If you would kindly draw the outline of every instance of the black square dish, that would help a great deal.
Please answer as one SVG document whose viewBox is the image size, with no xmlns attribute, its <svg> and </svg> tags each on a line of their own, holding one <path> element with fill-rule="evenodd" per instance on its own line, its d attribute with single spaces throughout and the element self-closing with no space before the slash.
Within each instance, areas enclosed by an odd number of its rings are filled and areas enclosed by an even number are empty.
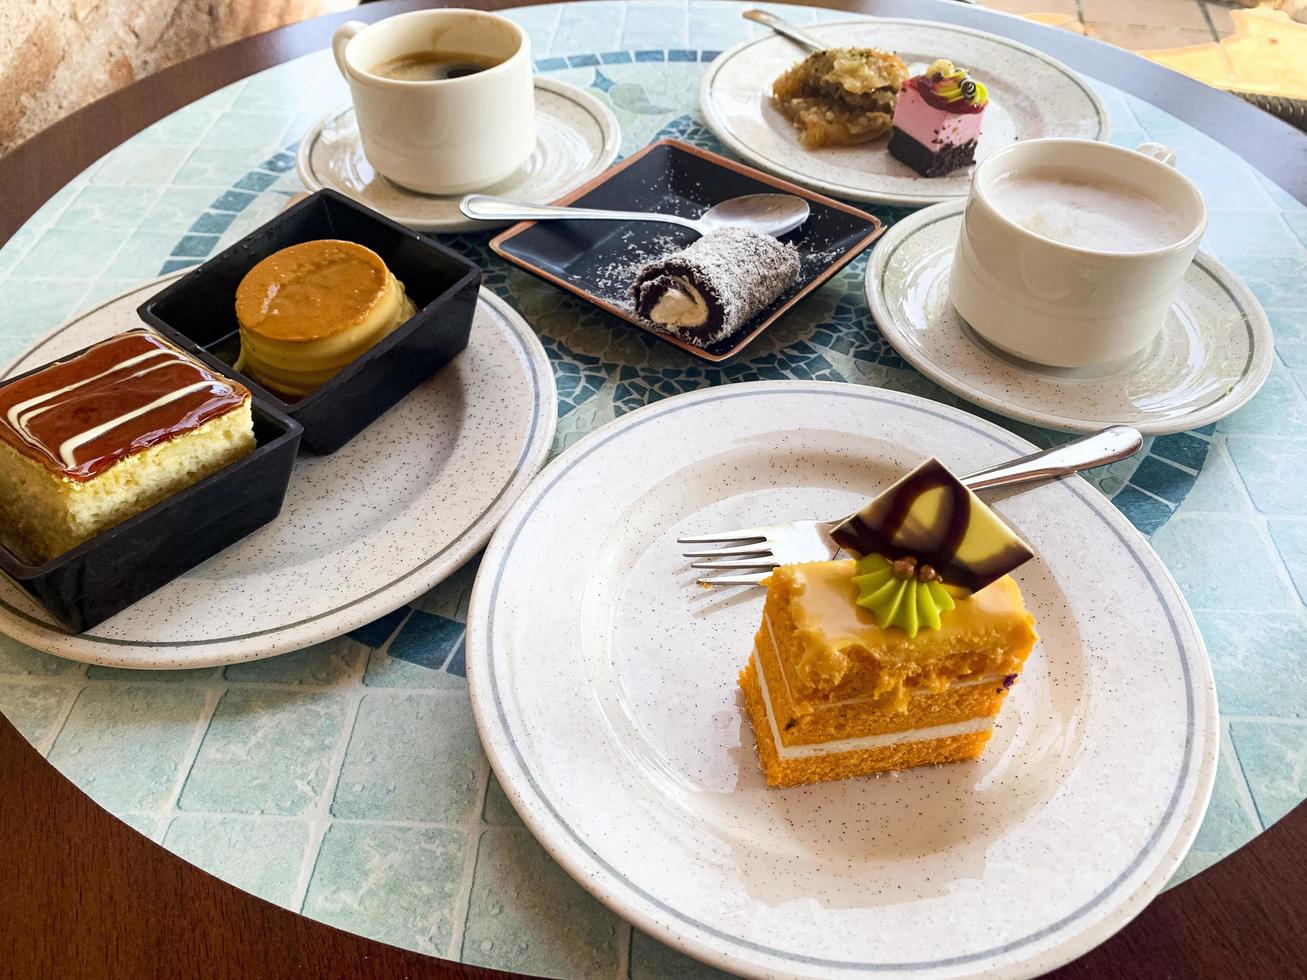
<svg viewBox="0 0 1307 980">
<path fill-rule="evenodd" d="M 145 321 L 216 370 L 232 376 L 302 425 L 304 448 L 319 455 L 334 452 L 467 347 L 482 272 L 476 264 L 332 190 L 323 189 L 301 201 L 155 295 L 137 310 Z M 374 250 L 403 285 L 417 307 L 417 313 L 308 396 L 296 402 L 286 401 L 233 368 L 241 347 L 234 300 L 239 283 L 257 262 L 286 247 L 320 239 L 337 239 L 355 242 Z"/>
<path fill-rule="evenodd" d="M 829 279 L 875 240 L 884 231 L 881 222 L 872 215 L 708 151 L 674 140 L 663 140 L 651 144 L 555 203 L 589 208 L 670 213 L 693 218 L 723 200 L 749 194 L 783 192 L 807 199 L 812 213 L 803 226 L 781 238 L 797 247 L 801 261 L 798 279 L 790 289 L 744 328 L 704 349 L 665 333 L 636 315 L 628 291 L 637 269 L 645 262 L 690 244 L 696 233 L 671 225 L 614 221 L 566 221 L 526 222 L 508 229 L 490 242 L 498 255 L 702 359 L 718 363 L 735 355 L 796 303 Z"/>
<path fill-rule="evenodd" d="M 302 432 L 300 425 L 255 395 L 251 403 L 256 443 L 255 451 L 55 558 L 33 566 L 0 542 L 0 571 L 42 605 L 56 621 L 74 633 L 89 630 L 277 517 L 286 495 Z M 33 372 L 5 380 L 6 385 Z"/>
</svg>

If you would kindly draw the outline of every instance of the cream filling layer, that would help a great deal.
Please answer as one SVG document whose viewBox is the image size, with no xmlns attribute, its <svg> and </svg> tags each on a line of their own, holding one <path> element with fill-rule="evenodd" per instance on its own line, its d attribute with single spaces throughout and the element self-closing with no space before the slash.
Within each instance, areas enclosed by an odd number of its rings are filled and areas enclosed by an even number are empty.
<svg viewBox="0 0 1307 980">
<path fill-rule="evenodd" d="M 855 738 L 830 740 L 825 742 L 799 746 L 787 746 L 782 743 L 761 661 L 755 647 L 753 661 L 774 745 L 780 759 L 787 760 L 818 757 L 854 751 L 928 741 L 965 734 L 974 734 L 992 729 L 997 716 L 985 716 L 951 724 Z"/>
<path fill-rule="evenodd" d="M 699 327 L 707 321 L 709 313 L 708 306 L 701 294 L 691 283 L 681 277 L 671 277 L 677 286 L 665 290 L 651 311 L 650 319 L 661 325 L 671 327 Z"/>
</svg>

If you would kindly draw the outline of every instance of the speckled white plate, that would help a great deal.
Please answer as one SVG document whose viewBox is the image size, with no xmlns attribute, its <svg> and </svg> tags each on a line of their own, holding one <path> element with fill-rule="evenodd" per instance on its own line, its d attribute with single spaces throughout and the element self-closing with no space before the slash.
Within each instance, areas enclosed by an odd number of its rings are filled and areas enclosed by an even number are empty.
<svg viewBox="0 0 1307 980">
<path fill-rule="evenodd" d="M 546 203 L 564 195 L 606 169 L 618 155 L 621 136 L 618 122 L 606 105 L 590 93 L 558 81 L 536 77 L 535 84 L 538 135 L 536 151 L 515 174 L 484 192 L 520 201 Z M 495 229 L 506 224 L 474 221 L 463 216 L 457 205 L 462 195 L 448 196 L 425 195 L 398 187 L 377 174 L 364 156 L 352 105 L 331 112 L 311 128 L 299 142 L 296 171 L 309 191 L 330 187 L 414 229 L 440 233 Z"/>
<path fill-rule="evenodd" d="M 793 127 L 771 104 L 771 84 L 805 53 L 790 41 L 771 34 L 734 46 L 716 59 L 705 74 L 700 89 L 700 108 L 709 126 L 731 150 L 755 165 L 796 182 L 841 198 L 907 206 L 920 206 L 967 195 L 971 168 L 942 177 L 924 178 L 889 155 L 885 139 L 858 147 L 809 150 L 802 146 Z M 1045 54 L 1011 40 L 964 27 L 912 19 L 870 18 L 806 25 L 804 29 L 833 46 L 869 46 L 896 51 L 916 75 L 937 58 L 947 58 L 972 70 L 986 85 L 991 96 L 977 150 L 978 161 L 1015 140 L 1054 136 L 1106 140 L 1109 130 L 1108 115 L 1098 96 L 1069 68 Z"/>
<path fill-rule="evenodd" d="M 1274 341 L 1269 322 L 1257 299 L 1228 268 L 1201 251 L 1190 269 L 1161 334 L 1148 349 L 1124 362 L 1094 369 L 1055 369 L 1020 361 L 988 345 L 967 326 L 948 301 L 948 280 L 965 202 L 947 202 L 919 212 L 895 224 L 881 240 L 868 263 L 865 291 L 880 331 L 903 358 L 936 383 L 971 402 L 1014 419 L 1068 432 L 1089 433 L 1111 424 L 1128 424 L 1149 435 L 1184 431 L 1215 422 L 1245 404 L 1263 384 L 1273 364 Z"/>
<path fill-rule="evenodd" d="M 967 472 L 1031 450 L 1031 445 L 990 423 L 912 395 L 855 385 L 786 381 L 729 385 L 674 397 L 631 413 L 582 439 L 546 468 L 505 518 L 485 554 L 470 604 L 467 667 L 477 725 L 497 775 L 519 813 L 554 858 L 603 902 L 661 940 L 723 968 L 758 977 L 1028 977 L 1073 959 L 1121 927 L 1168 882 L 1198 829 L 1210 792 L 1219 748 L 1215 692 L 1203 643 L 1179 590 L 1154 552 L 1111 503 L 1080 478 L 1012 495 L 996 505 L 1038 555 L 1017 573 L 1042 637 L 980 761 L 788 790 L 765 789 L 735 683 L 760 620 L 762 590 L 704 591 L 679 553 L 677 534 L 846 513 L 927 455 Z"/>
<path fill-rule="evenodd" d="M 420 596 L 461 566 L 484 545 L 498 521 L 542 465 L 552 441 L 557 415 L 555 385 L 546 353 L 530 327 L 504 301 L 483 289 L 467 350 L 332 456 L 299 456 L 280 517 L 87 633 L 68 636 L 12 582 L 0 577 L 0 631 L 46 652 L 86 662 L 129 668 L 189 668 L 253 660 L 304 647 L 355 629 Z M 61 326 L 0 372 L 0 378 L 17 374 L 139 323 L 134 310 L 173 277 L 166 277 L 111 299 Z"/>
</svg>

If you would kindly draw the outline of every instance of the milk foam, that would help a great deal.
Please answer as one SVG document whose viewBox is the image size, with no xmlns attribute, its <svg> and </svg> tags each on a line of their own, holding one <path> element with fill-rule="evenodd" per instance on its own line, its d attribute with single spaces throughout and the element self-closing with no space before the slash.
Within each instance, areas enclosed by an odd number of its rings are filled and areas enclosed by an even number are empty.
<svg viewBox="0 0 1307 980">
<path fill-rule="evenodd" d="M 1036 168 L 1003 176 L 995 182 L 990 197 L 999 213 L 1030 231 L 1063 244 L 1104 251 L 1131 252 L 1159 249 L 1182 240 L 1190 226 L 1157 200 L 1131 188 L 1065 168 Z"/>
</svg>

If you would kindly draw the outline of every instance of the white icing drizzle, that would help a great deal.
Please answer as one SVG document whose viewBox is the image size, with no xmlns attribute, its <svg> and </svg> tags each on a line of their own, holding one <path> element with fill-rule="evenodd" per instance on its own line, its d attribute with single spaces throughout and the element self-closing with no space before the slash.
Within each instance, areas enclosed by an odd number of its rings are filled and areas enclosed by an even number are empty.
<svg viewBox="0 0 1307 980">
<path fill-rule="evenodd" d="M 163 348 L 157 348 L 119 363 L 96 375 L 73 383 L 57 390 L 43 394 L 13 405 L 6 414 L 9 425 L 27 439 L 21 417 L 28 409 L 32 408 L 119 371 L 160 355 L 166 355 L 176 359 L 173 352 Z M 93 347 L 84 353 L 88 354 L 97 347 Z"/>
<path fill-rule="evenodd" d="M 150 403 L 93 428 L 79 435 L 66 440 L 59 446 L 59 455 L 66 468 L 71 469 L 76 466 L 75 453 L 76 449 L 123 424 L 197 391 L 211 388 L 214 382 L 203 380 L 184 387 L 161 397 Z"/>
<path fill-rule="evenodd" d="M 122 361 L 91 377 L 74 382 L 54 391 L 44 393 L 11 406 L 6 413 L 5 420 L 25 443 L 71 471 L 77 464 L 75 453 L 80 448 L 115 428 L 194 392 L 214 387 L 226 387 L 216 379 L 205 379 L 165 395 L 146 405 L 133 410 L 67 439 L 54 452 L 31 432 L 31 422 L 40 415 L 59 407 L 61 397 L 117 373 L 159 357 L 166 357 L 166 361 L 127 375 L 122 381 L 130 381 L 175 364 L 198 368 L 197 364 L 178 351 L 165 347 L 158 347 Z M 103 344 L 118 342 L 121 338 L 116 336 Z M 102 345 L 89 348 L 84 354 L 88 354 Z"/>
</svg>

